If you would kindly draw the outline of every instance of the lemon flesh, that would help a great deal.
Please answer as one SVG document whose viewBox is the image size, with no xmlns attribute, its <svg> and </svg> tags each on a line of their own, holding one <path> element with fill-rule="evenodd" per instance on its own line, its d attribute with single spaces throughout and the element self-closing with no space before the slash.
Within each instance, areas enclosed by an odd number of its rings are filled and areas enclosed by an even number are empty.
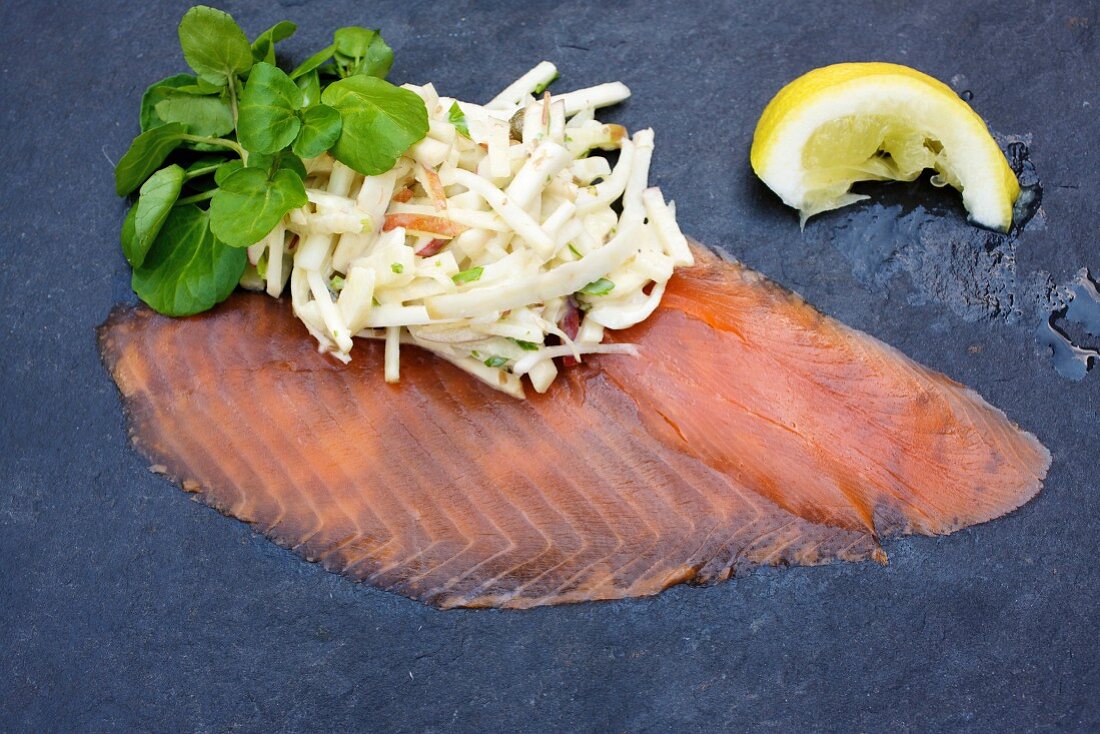
<svg viewBox="0 0 1100 734">
<path fill-rule="evenodd" d="M 755 173 L 789 205 L 800 211 L 803 223 L 811 216 L 867 198 L 849 192 L 853 182 L 869 180 L 914 180 L 925 168 L 937 171 L 932 183 L 952 186 L 960 191 L 972 222 L 1005 232 L 1012 224 L 1013 205 L 1021 191 L 1015 175 L 982 119 L 946 85 L 929 76 L 905 66 L 882 63 L 844 63 L 812 70 L 784 87 L 765 108 L 756 128 L 750 158 Z"/>
</svg>

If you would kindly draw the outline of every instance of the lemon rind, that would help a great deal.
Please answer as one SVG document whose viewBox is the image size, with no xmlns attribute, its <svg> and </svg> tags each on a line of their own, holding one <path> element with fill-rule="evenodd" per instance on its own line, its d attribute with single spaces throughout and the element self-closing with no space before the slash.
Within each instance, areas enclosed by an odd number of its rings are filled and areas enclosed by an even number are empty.
<svg viewBox="0 0 1100 734">
<path fill-rule="evenodd" d="M 768 105 L 758 123 L 750 157 L 755 172 L 788 205 L 805 212 L 808 208 L 802 154 L 807 141 L 822 124 L 845 116 L 877 114 L 904 115 L 914 126 L 940 142 L 951 157 L 952 167 L 960 181 L 963 201 L 973 221 L 987 227 L 1006 231 L 1011 224 L 1013 204 L 1020 190 L 1015 176 L 982 119 L 947 86 L 927 75 L 894 64 L 838 64 L 815 70 L 784 87 Z M 856 200 L 850 194 L 841 206 Z"/>
</svg>

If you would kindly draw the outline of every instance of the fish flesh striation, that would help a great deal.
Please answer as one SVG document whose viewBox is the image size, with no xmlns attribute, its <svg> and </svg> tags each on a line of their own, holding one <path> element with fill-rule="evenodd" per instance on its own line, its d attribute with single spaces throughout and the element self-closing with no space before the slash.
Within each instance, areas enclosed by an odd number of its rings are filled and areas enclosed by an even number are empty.
<svg viewBox="0 0 1100 734">
<path fill-rule="evenodd" d="M 164 318 L 143 307 L 118 307 L 99 331 L 101 353 L 121 392 L 135 447 L 182 487 L 324 568 L 439 607 L 526 607 L 654 594 L 675 583 L 713 583 L 762 565 L 803 565 L 885 558 L 880 539 L 906 533 L 941 534 L 1000 516 L 1036 495 L 1051 460 L 1046 449 L 973 391 L 910 360 L 895 349 L 817 312 L 800 298 L 748 269 L 696 247 L 697 266 L 678 271 L 653 317 L 614 338 L 639 345 L 641 358 L 608 354 L 568 369 L 546 394 L 515 401 L 418 348 L 403 349 L 400 385 L 384 384 L 378 377 L 384 345 L 361 339 L 348 366 L 319 353 L 287 306 L 260 295 L 239 294 L 209 313 L 186 319 Z"/>
</svg>

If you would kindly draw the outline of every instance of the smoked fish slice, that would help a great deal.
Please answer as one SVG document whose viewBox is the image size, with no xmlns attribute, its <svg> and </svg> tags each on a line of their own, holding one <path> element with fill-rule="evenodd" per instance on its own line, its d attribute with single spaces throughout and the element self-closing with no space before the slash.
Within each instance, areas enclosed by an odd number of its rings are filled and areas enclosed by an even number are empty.
<svg viewBox="0 0 1100 734">
<path fill-rule="evenodd" d="M 617 339 L 640 344 L 642 359 L 607 365 L 609 377 L 653 408 L 642 412 L 651 430 L 682 442 L 714 468 L 805 519 L 850 529 L 864 529 L 879 537 L 906 533 L 942 534 L 995 518 L 1023 504 L 1038 492 L 1050 462 L 1050 454 L 1033 435 L 1020 430 L 974 391 L 918 364 L 895 349 L 819 313 L 800 298 L 757 273 L 696 246 L 696 267 L 683 271 L 670 283 L 657 314 L 632 331 L 611 334 Z"/>
<path fill-rule="evenodd" d="M 717 580 L 759 564 L 805 564 L 869 558 L 878 548 L 867 533 L 815 525 L 738 486 L 681 448 L 667 446 L 644 430 L 636 402 L 591 365 L 578 366 L 550 394 L 519 401 L 490 389 L 454 367 L 415 348 L 402 351 L 402 384 L 388 386 L 378 378 L 383 346 L 372 341 L 359 344 L 350 366 L 320 355 L 287 306 L 262 296 L 239 294 L 209 314 L 185 320 L 167 319 L 144 308 L 117 309 L 101 332 L 101 348 L 122 393 L 136 446 L 182 486 L 223 512 L 249 522 L 278 543 L 327 568 L 437 606 L 529 606 L 653 594 L 676 582 Z"/>
<path fill-rule="evenodd" d="M 651 322 L 623 335 L 640 343 L 643 359 L 611 355 L 568 370 L 547 395 L 518 401 L 495 392 L 450 365 L 416 349 L 402 350 L 402 383 L 388 386 L 380 380 L 382 346 L 361 342 L 349 366 L 320 355 L 288 307 L 263 296 L 240 294 L 208 314 L 183 320 L 163 318 L 144 308 L 118 308 L 100 331 L 100 352 L 121 391 L 134 443 L 155 465 L 213 507 L 245 521 L 277 542 L 326 568 L 436 606 L 524 607 L 652 594 L 676 582 L 714 582 L 761 564 L 812 564 L 883 557 L 876 536 L 897 532 L 943 532 L 1004 513 L 1034 496 L 1050 458 L 1043 448 L 975 394 L 870 338 L 834 322 L 760 276 L 699 251 L 700 265 L 678 274 Z M 779 370 L 751 340 L 774 338 L 749 318 L 710 310 L 740 307 L 791 330 L 802 369 Z M 830 422 L 860 416 L 862 428 Z M 783 394 L 809 388 L 816 395 Z M 917 399 L 902 389 L 924 390 Z"/>
</svg>

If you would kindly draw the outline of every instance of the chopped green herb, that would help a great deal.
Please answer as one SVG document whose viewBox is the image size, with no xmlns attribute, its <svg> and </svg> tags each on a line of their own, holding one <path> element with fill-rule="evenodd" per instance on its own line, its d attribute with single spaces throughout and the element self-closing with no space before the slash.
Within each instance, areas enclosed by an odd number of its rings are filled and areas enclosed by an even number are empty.
<svg viewBox="0 0 1100 734">
<path fill-rule="evenodd" d="M 338 275 L 334 275 L 330 282 L 330 288 L 334 291 L 338 292 L 342 290 L 345 284 L 345 279 Z"/>
<path fill-rule="evenodd" d="M 471 357 L 475 359 L 480 360 L 481 356 L 479 352 L 475 350 L 471 351 Z"/>
<path fill-rule="evenodd" d="M 505 357 L 494 355 L 485 360 L 484 363 L 487 367 L 494 368 L 499 368 L 507 364 L 509 360 Z"/>
<path fill-rule="evenodd" d="M 483 267 L 479 266 L 458 273 L 452 276 L 453 282 L 457 284 L 467 283 L 476 281 L 480 279 L 483 273 Z"/>
<path fill-rule="evenodd" d="M 578 258 L 584 257 L 583 256 L 572 243 L 568 244 L 568 249 Z"/>
<path fill-rule="evenodd" d="M 398 263 L 391 263 L 391 271 L 396 274 L 400 274 L 403 273 L 404 268 L 402 264 Z"/>
<path fill-rule="evenodd" d="M 469 132 L 467 120 L 463 112 L 457 102 L 453 102 L 448 113 L 448 121 L 455 127 L 458 132 L 468 139 L 471 137 Z"/>
<path fill-rule="evenodd" d="M 514 342 L 516 344 L 522 349 L 526 351 L 537 351 L 542 345 L 534 342 L 526 341 L 508 337 L 510 341 Z"/>
<path fill-rule="evenodd" d="M 612 291 L 615 286 L 613 282 L 605 278 L 601 278 L 596 281 L 590 283 L 580 290 L 579 292 L 586 295 L 599 296 L 606 295 Z"/>
<path fill-rule="evenodd" d="M 239 287 L 249 290 L 258 291 L 262 291 L 266 289 L 266 284 L 265 280 L 259 273 L 259 267 L 246 262 L 246 264 L 238 283 Z"/>
<path fill-rule="evenodd" d="M 542 94 L 548 87 L 551 84 L 559 78 L 560 74 L 555 72 L 554 76 L 547 81 L 536 86 L 533 91 L 533 94 L 536 95 Z"/>
</svg>

